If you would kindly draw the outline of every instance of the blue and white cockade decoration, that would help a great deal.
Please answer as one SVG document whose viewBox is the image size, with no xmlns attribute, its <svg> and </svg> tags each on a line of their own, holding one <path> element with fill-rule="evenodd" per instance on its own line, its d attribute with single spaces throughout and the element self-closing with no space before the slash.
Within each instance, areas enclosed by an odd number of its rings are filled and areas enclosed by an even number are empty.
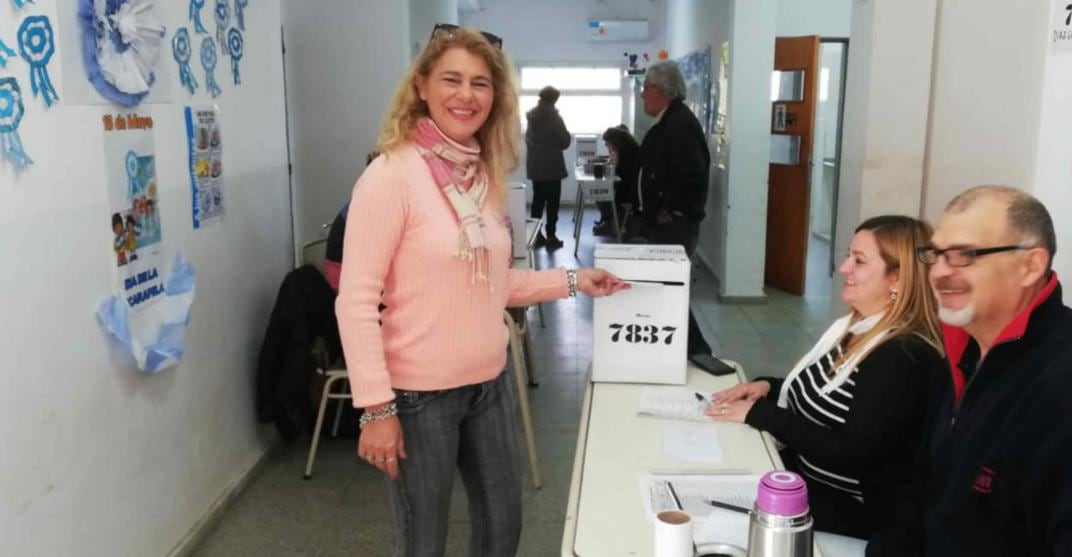
<svg viewBox="0 0 1072 557">
<path fill-rule="evenodd" d="M 154 0 L 79 0 L 78 15 L 82 35 L 83 51 L 83 63 L 90 81 L 96 90 L 109 101 L 128 107 L 136 106 L 148 95 L 155 80 L 154 70 L 166 38 L 166 30 L 159 20 L 154 9 Z"/>
<path fill-rule="evenodd" d="M 248 6 L 249 0 L 235 0 L 235 13 L 237 20 L 237 26 L 240 30 L 245 31 L 244 16 L 244 9 Z"/>
<path fill-rule="evenodd" d="M 17 53 L 6 45 L 1 39 L 0 41 L 0 68 L 5 67 L 8 59 L 16 57 Z"/>
<path fill-rule="evenodd" d="M 193 22 L 195 31 L 196 33 L 207 34 L 207 31 L 204 26 L 201 19 L 201 10 L 204 6 L 206 0 L 190 0 L 189 7 L 189 19 Z"/>
<path fill-rule="evenodd" d="M 216 40 L 223 54 L 228 54 L 227 31 L 231 16 L 230 6 L 227 0 L 216 0 L 214 13 L 216 24 Z"/>
<path fill-rule="evenodd" d="M 217 63 L 217 54 L 215 44 L 211 37 L 207 37 L 203 39 L 200 55 L 201 61 L 205 71 L 205 75 L 206 87 L 212 96 L 216 97 L 222 94 L 222 90 L 214 77 L 213 73 Z"/>
<path fill-rule="evenodd" d="M 14 77 L 0 78 L 0 153 L 5 158 L 11 161 L 20 169 L 33 162 L 25 153 L 18 132 L 18 128 L 24 113 L 24 107 L 20 87 Z"/>
<path fill-rule="evenodd" d="M 36 15 L 26 17 L 21 24 L 18 32 L 19 50 L 22 57 L 31 67 L 30 77 L 33 94 L 44 98 L 47 108 L 60 99 L 52 84 L 47 71 L 47 65 L 55 51 L 54 36 L 50 21 L 46 16 Z"/>
<path fill-rule="evenodd" d="M 181 84 L 188 90 L 190 94 L 194 94 L 198 85 L 198 83 L 193 74 L 189 64 L 192 53 L 192 48 L 189 33 L 185 27 L 180 27 L 172 39 L 172 45 L 173 55 L 179 66 Z"/>
<path fill-rule="evenodd" d="M 27 5 L 28 4 L 33 2 L 33 0 L 12 0 L 14 5 L 16 9 L 21 9 Z"/>
<path fill-rule="evenodd" d="M 128 150 L 126 155 L 124 164 L 128 180 L 128 199 L 134 199 L 139 196 L 145 194 L 144 189 L 141 185 L 141 181 L 138 177 L 140 166 L 138 157 L 134 150 Z"/>
<path fill-rule="evenodd" d="M 239 62 L 242 56 L 244 45 L 243 37 L 240 31 L 236 28 L 231 28 L 228 32 L 228 42 L 231 59 L 233 79 L 235 85 L 241 84 L 239 68 Z"/>
</svg>

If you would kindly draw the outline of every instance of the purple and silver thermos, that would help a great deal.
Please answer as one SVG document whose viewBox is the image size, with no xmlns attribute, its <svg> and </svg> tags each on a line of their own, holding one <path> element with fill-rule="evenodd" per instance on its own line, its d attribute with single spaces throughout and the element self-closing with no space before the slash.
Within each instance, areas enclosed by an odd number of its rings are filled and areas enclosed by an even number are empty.
<svg viewBox="0 0 1072 557">
<path fill-rule="evenodd" d="M 810 517 L 806 484 L 798 474 L 786 471 L 773 471 L 765 474 L 760 481 L 754 509 L 750 517 L 747 557 L 811 557 L 813 553 L 813 521 Z"/>
</svg>

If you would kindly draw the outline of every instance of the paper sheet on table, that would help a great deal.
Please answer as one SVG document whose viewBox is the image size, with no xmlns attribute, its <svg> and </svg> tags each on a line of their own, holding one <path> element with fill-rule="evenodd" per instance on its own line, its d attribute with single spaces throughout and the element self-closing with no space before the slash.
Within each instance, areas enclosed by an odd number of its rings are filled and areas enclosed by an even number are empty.
<svg viewBox="0 0 1072 557">
<path fill-rule="evenodd" d="M 675 424 L 664 429 L 663 442 L 664 457 L 667 461 L 674 462 L 720 464 L 723 459 L 722 448 L 716 427 L 712 424 Z"/>
<path fill-rule="evenodd" d="M 864 557 L 867 543 L 866 540 L 834 534 L 826 532 L 816 531 L 815 536 L 816 543 L 819 547 L 822 553 L 823 557 Z"/>
<path fill-rule="evenodd" d="M 706 404 L 698 400 L 694 391 L 679 386 L 663 386 L 659 387 L 646 387 L 642 392 L 637 411 L 638 415 L 676 419 L 710 422 L 713 421 L 702 413 Z"/>
<path fill-rule="evenodd" d="M 747 550 L 748 544 L 749 515 L 733 511 L 717 508 L 713 508 L 712 512 L 707 517 L 697 520 L 694 526 L 693 536 L 695 544 L 700 545 L 714 543 L 729 544 Z"/>
<path fill-rule="evenodd" d="M 693 532 L 695 544 L 724 543 L 746 547 L 749 517 L 745 514 L 713 507 L 707 503 L 712 499 L 750 509 L 753 507 L 760 476 L 756 475 L 687 475 L 653 474 L 640 477 L 647 514 L 653 521 L 656 511 L 678 508 L 666 484 L 671 483 L 683 509 L 691 515 L 696 523 Z"/>
</svg>

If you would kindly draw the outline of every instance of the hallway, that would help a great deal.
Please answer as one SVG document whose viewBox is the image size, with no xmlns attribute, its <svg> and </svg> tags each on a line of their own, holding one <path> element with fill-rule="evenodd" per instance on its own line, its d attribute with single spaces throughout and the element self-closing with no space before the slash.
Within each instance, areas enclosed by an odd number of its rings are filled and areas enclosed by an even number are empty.
<svg viewBox="0 0 1072 557">
<path fill-rule="evenodd" d="M 354 439 L 324 439 L 321 443 L 312 480 L 302 480 L 308 442 L 277 448 L 252 484 L 225 511 L 221 521 L 197 551 L 195 557 L 281 556 L 391 556 L 393 539 L 392 515 L 381 473 L 357 460 Z M 518 555 L 529 557 L 557 555 L 560 547 L 586 372 L 591 356 L 591 299 L 583 297 L 544 304 L 546 328 L 540 328 L 535 310 L 530 312 L 536 373 L 540 386 L 529 390 L 544 481 L 543 489 L 533 490 L 527 464 L 524 469 L 523 502 L 524 527 Z M 716 300 L 714 278 L 695 265 L 692 303 L 705 334 L 718 355 L 741 362 L 750 376 L 783 375 L 829 324 L 827 298 L 816 295 L 807 300 L 770 289 L 765 305 L 720 305 Z M 553 253 L 537 251 L 538 267 L 591 265 L 592 241 L 590 230 L 595 211 L 587 210 L 579 262 L 573 259 L 573 238 L 563 235 L 564 246 Z M 464 491 L 456 480 L 447 555 L 467 555 L 468 521 Z M 570 224 L 570 207 L 561 210 L 560 225 Z"/>
</svg>

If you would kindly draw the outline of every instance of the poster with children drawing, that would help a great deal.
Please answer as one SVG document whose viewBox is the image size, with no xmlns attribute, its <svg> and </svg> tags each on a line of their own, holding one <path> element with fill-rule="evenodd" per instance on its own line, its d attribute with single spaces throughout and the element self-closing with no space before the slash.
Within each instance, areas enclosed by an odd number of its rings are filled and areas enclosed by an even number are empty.
<svg viewBox="0 0 1072 557">
<path fill-rule="evenodd" d="M 147 113 L 118 111 L 113 106 L 103 109 L 102 118 L 105 176 L 109 192 L 109 212 L 111 264 L 115 270 L 116 293 L 132 311 L 141 311 L 151 306 L 164 295 L 163 254 L 158 198 L 158 188 L 153 137 L 153 120 Z"/>
<path fill-rule="evenodd" d="M 218 110 L 212 106 L 189 107 L 185 107 L 185 117 L 188 146 L 188 161 L 191 183 L 193 227 L 197 229 L 206 224 L 218 221 L 222 218 L 224 211 L 222 154 L 223 145 L 221 135 Z"/>
</svg>

